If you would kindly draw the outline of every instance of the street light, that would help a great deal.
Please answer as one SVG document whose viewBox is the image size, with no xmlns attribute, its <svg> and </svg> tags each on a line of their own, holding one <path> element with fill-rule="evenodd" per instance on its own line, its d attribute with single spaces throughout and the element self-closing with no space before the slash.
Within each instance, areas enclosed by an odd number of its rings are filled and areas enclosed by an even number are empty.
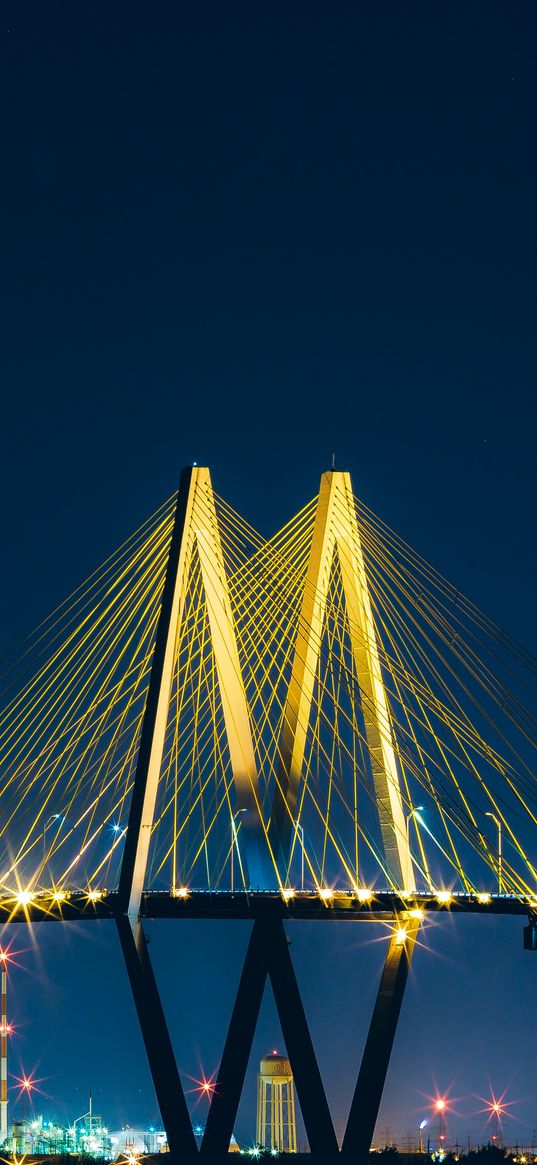
<svg viewBox="0 0 537 1165">
<path fill-rule="evenodd" d="M 230 814 L 231 832 L 230 867 L 230 872 L 231 894 L 234 895 L 234 848 L 236 844 L 240 869 L 244 879 L 238 841 L 238 834 L 236 824 L 236 818 L 243 813 L 247 812 L 246 808 L 242 808 L 233 813 Z"/>
<path fill-rule="evenodd" d="M 446 1117 L 448 1110 L 447 1101 L 441 1097 L 437 1097 L 434 1106 L 434 1108 L 438 1118 L 438 1146 L 439 1150 L 445 1149 L 446 1135 Z"/>
<path fill-rule="evenodd" d="M 406 836 L 407 848 L 410 852 L 410 825 L 411 819 L 415 816 L 420 812 L 424 811 L 424 806 L 417 806 L 412 809 L 406 816 Z"/>
<path fill-rule="evenodd" d="M 302 825 L 295 821 L 295 832 L 300 836 L 301 852 L 301 890 L 304 890 L 305 859 L 304 842 L 304 829 Z"/>
<path fill-rule="evenodd" d="M 57 813 L 51 815 L 44 824 L 43 829 L 43 857 L 42 872 L 43 882 L 45 879 L 45 873 L 47 862 L 46 839 L 47 828 L 55 821 L 59 821 L 61 825 L 65 819 L 64 817 Z"/>
<path fill-rule="evenodd" d="M 498 834 L 498 893 L 503 894 L 502 858 L 502 824 L 500 819 L 496 815 L 491 812 L 486 812 L 486 816 L 490 817 L 497 826 Z"/>
<path fill-rule="evenodd" d="M 406 816 L 405 824 L 406 828 L 406 840 L 407 850 L 411 872 L 413 873 L 413 869 L 410 851 L 410 823 L 413 817 L 415 817 L 419 812 L 423 811 L 424 806 L 415 806 Z M 415 880 L 413 875 L 413 886 L 403 887 L 408 890 L 415 890 Z"/>
<path fill-rule="evenodd" d="M 424 1119 L 419 1123 L 418 1136 L 418 1150 L 421 1155 L 423 1152 L 423 1131 L 428 1124 L 429 1123 L 428 1119 Z"/>
</svg>

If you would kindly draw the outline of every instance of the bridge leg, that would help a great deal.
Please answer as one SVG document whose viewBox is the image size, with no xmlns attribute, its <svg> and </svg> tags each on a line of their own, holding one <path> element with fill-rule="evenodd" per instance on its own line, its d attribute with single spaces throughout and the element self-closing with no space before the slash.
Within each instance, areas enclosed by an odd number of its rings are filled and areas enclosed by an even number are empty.
<svg viewBox="0 0 537 1165">
<path fill-rule="evenodd" d="M 278 920 L 274 925 L 270 947 L 269 972 L 287 1053 L 290 1061 L 308 1139 L 312 1161 L 323 1163 L 331 1162 L 339 1153 L 338 1146 L 322 1080 L 319 1070 L 289 949 L 289 945 L 282 921 Z"/>
<path fill-rule="evenodd" d="M 386 957 L 376 1001 L 365 1046 L 341 1151 L 344 1161 L 360 1162 L 367 1160 L 374 1133 L 411 961 L 419 926 L 419 920 L 410 920 L 405 922 L 407 937 L 404 942 L 398 942 L 396 935 L 392 937 Z"/>
<path fill-rule="evenodd" d="M 212 1097 L 200 1153 L 201 1159 L 212 1162 L 225 1159 L 232 1136 L 260 1009 L 267 975 L 269 951 L 272 930 L 271 923 L 259 919 L 254 922 L 223 1053 L 217 1081 L 217 1088 Z"/>
<path fill-rule="evenodd" d="M 182 1165 L 190 1165 L 198 1156 L 196 1142 L 156 981 L 150 959 L 146 940 L 140 921 L 133 930 L 128 916 L 116 916 L 117 927 L 147 1055 L 156 1095 L 170 1151 Z"/>
</svg>

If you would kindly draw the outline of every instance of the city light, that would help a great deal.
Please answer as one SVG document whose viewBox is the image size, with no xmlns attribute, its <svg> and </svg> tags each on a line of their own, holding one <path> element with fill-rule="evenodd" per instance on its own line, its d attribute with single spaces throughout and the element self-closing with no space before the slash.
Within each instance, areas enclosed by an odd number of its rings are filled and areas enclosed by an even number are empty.
<svg viewBox="0 0 537 1165">
<path fill-rule="evenodd" d="M 399 945 L 403 945 L 406 941 L 408 937 L 407 930 L 403 927 L 397 927 L 394 931 L 393 937 L 396 944 Z"/>
<path fill-rule="evenodd" d="M 332 899 L 334 895 L 334 893 L 332 889 L 328 887 L 319 887 L 319 895 L 321 899 L 326 901 Z"/>
<path fill-rule="evenodd" d="M 60 902 L 65 900 L 67 896 L 66 891 L 59 890 L 53 892 L 52 898 L 54 902 Z"/>
<path fill-rule="evenodd" d="M 372 900 L 373 894 L 371 890 L 367 888 L 363 887 L 358 887 L 355 891 L 357 897 L 359 901 L 364 903 Z"/>
<path fill-rule="evenodd" d="M 188 898 L 189 894 L 189 890 L 186 886 L 182 886 L 174 889 L 174 896 L 180 899 L 184 899 Z"/>
<path fill-rule="evenodd" d="M 103 895 L 103 891 L 95 889 L 90 889 L 87 894 L 88 900 L 94 902 L 100 899 L 102 899 Z"/>
<path fill-rule="evenodd" d="M 439 904 L 449 904 L 452 899 L 452 893 L 448 890 L 439 890 L 436 894 L 436 899 Z"/>
<path fill-rule="evenodd" d="M 477 901 L 481 904 L 488 904 L 492 901 L 492 897 L 490 893 L 486 892 L 478 892 L 477 895 Z"/>
<path fill-rule="evenodd" d="M 421 921 L 424 917 L 424 911 L 419 908 L 413 908 L 408 913 L 411 918 Z"/>
<path fill-rule="evenodd" d="M 282 896 L 285 900 L 289 900 L 295 897 L 295 890 L 291 888 L 284 888 L 282 891 Z"/>
</svg>

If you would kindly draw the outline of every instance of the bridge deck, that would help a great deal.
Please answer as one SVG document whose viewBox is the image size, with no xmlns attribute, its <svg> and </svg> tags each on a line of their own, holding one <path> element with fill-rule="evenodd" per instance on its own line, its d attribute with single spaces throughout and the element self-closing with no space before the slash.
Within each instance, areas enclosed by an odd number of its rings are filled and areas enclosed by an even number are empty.
<svg viewBox="0 0 537 1165">
<path fill-rule="evenodd" d="M 490 894 L 453 893 L 448 901 L 440 900 L 433 894 L 417 893 L 403 897 L 389 890 L 376 891 L 368 901 L 361 901 L 354 892 L 330 891 L 330 897 L 322 897 L 318 892 L 297 890 L 288 899 L 278 892 L 243 891 L 232 894 L 228 891 L 191 891 L 185 892 L 153 891 L 143 892 L 141 903 L 141 918 L 146 919 L 253 919 L 264 916 L 279 917 L 290 920 L 351 921 L 387 921 L 412 915 L 412 911 L 422 911 L 423 915 L 445 913 L 517 916 L 536 915 L 537 899 L 523 899 L 507 894 Z M 121 912 L 118 893 L 114 891 L 89 892 L 73 891 L 62 897 L 48 893 L 34 894 L 28 902 L 25 895 L 0 898 L 0 925 L 9 922 L 36 922 L 105 919 L 115 918 Z"/>
</svg>

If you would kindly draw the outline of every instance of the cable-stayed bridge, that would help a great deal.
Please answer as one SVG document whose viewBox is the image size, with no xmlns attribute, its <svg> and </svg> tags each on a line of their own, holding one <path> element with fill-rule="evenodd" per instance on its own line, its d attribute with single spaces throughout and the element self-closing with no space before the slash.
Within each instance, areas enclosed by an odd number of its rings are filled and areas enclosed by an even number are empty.
<svg viewBox="0 0 537 1165">
<path fill-rule="evenodd" d="M 313 1158 L 355 1160 L 370 1145 L 416 935 L 428 911 L 458 910 L 528 915 L 527 943 L 537 943 L 537 813 L 535 686 L 537 662 L 356 499 L 348 473 L 323 473 L 319 493 L 273 538 L 266 540 L 214 492 L 207 468 L 184 470 L 178 492 L 3 662 L 3 709 L 0 722 L 1 816 L 0 916 L 9 921 L 115 918 L 169 1144 L 186 1162 L 198 1154 L 143 929 L 144 918 L 251 918 L 252 932 L 200 1154 L 210 1162 L 227 1153 L 267 975 L 271 980 Z M 284 930 L 286 918 L 386 920 L 392 935 L 343 1144 L 338 1148 Z"/>
</svg>

